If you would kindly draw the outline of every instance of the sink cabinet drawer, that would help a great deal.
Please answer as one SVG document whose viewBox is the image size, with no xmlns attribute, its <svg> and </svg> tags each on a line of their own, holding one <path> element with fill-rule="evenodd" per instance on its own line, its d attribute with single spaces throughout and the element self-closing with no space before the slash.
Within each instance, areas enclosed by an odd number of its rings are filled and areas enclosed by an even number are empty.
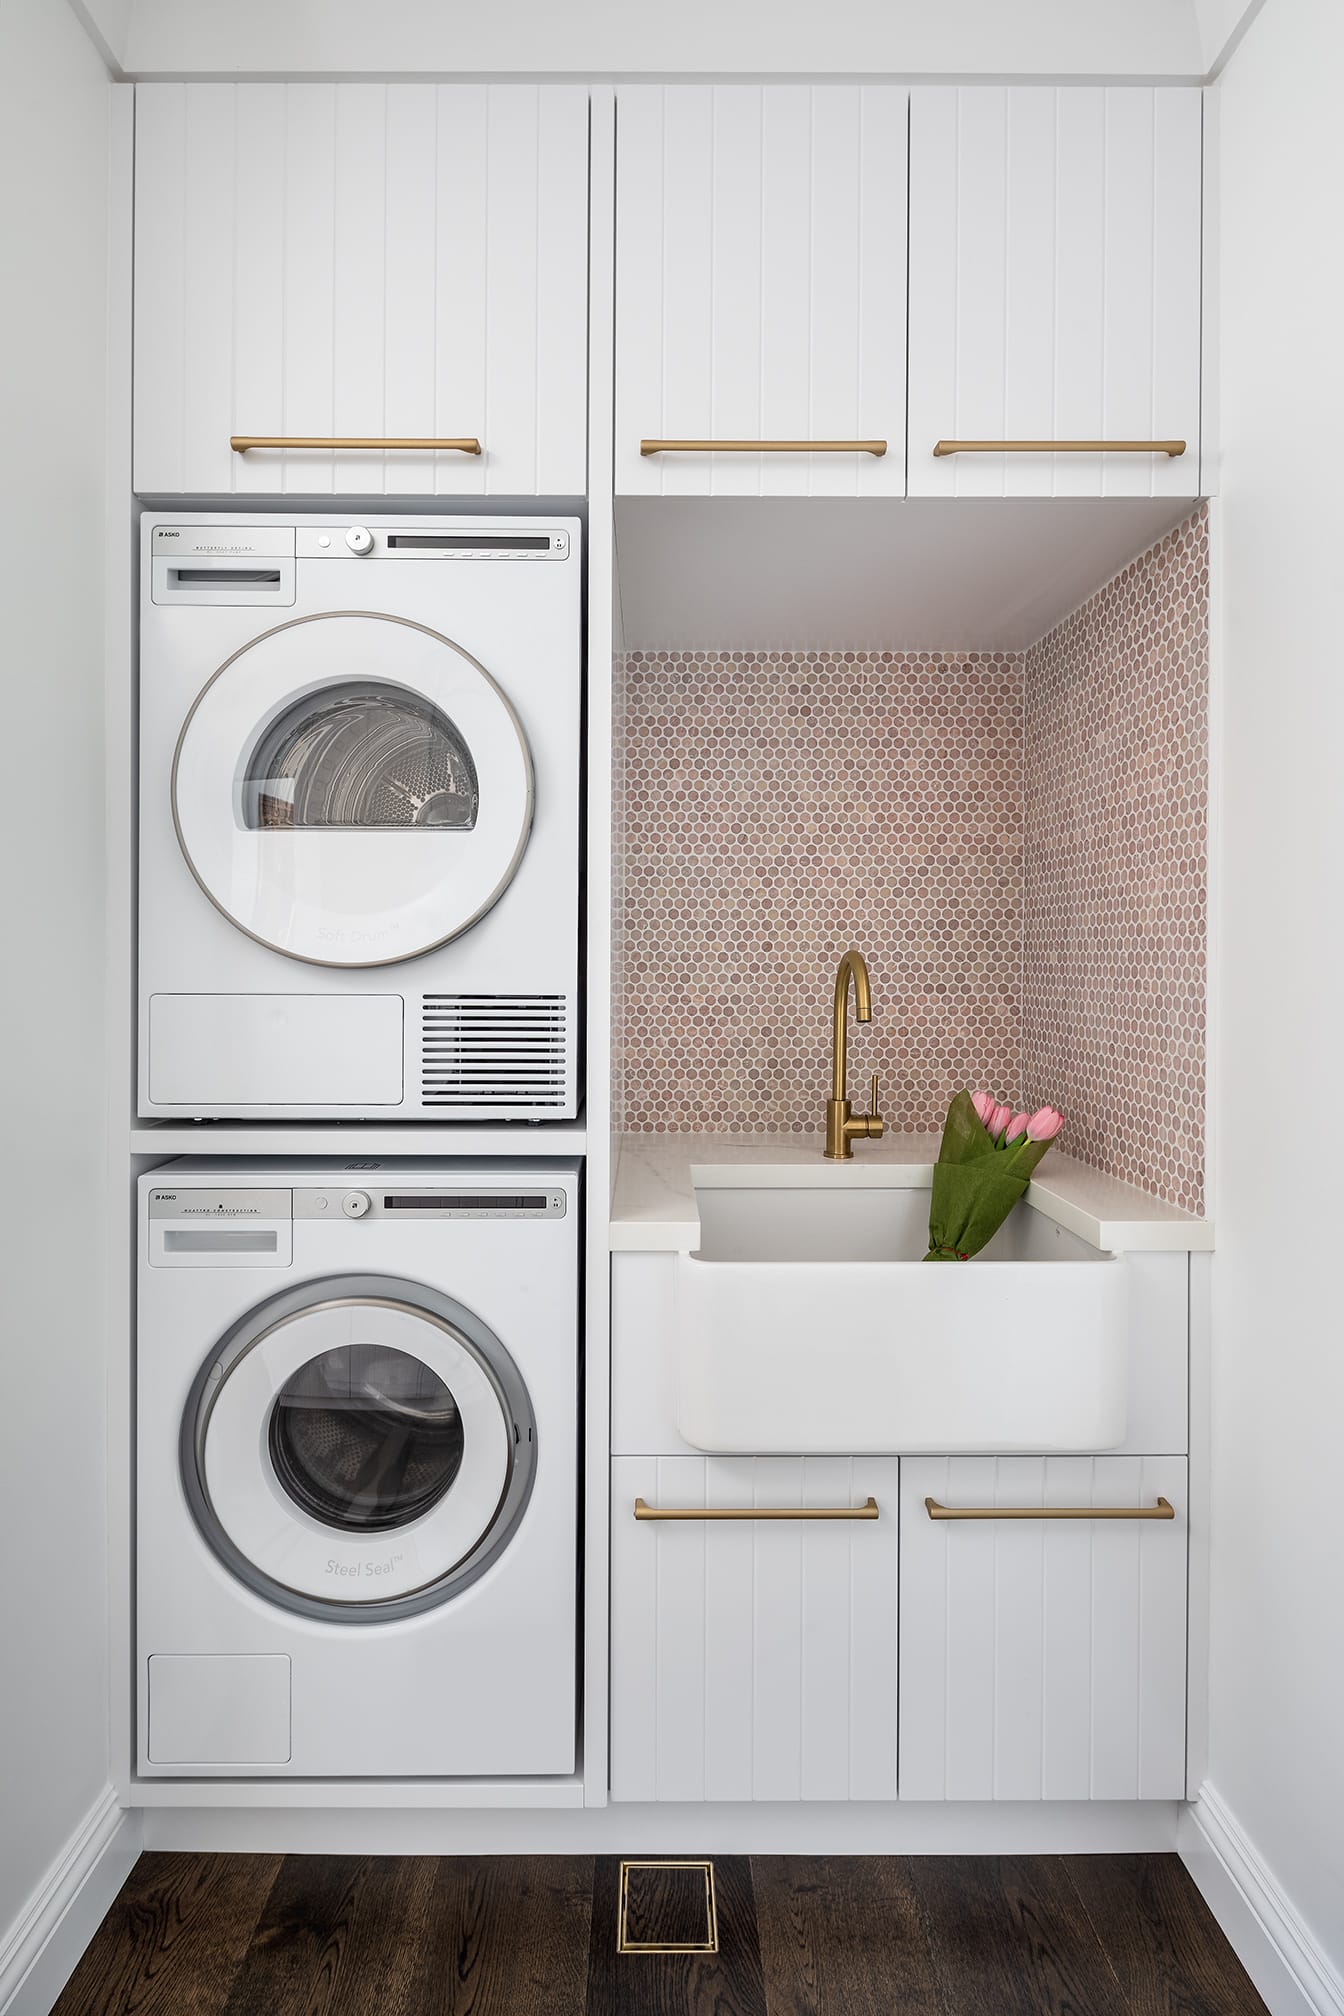
<svg viewBox="0 0 1344 2016">
<path fill-rule="evenodd" d="M 952 1458 L 903 1461 L 901 1478 L 899 1791 L 902 1798 L 937 1800 L 1174 1799 L 1184 1797 L 1187 1580 L 1186 1462 L 1178 1457 Z M 1148 1509 L 1164 1498 L 1175 1511 L 1172 1519 L 991 1517 L 950 1521 L 931 1519 L 925 1501 L 991 1512 L 1013 1508 Z"/>
<path fill-rule="evenodd" d="M 890 1799 L 896 1791 L 898 1464 L 894 1459 L 629 1457 L 612 1465 L 611 1622 L 611 1795 L 621 1801 L 724 1801 Z M 635 1499 L 655 1509 L 857 1508 L 873 1497 L 877 1518 L 636 1520 Z"/>
</svg>

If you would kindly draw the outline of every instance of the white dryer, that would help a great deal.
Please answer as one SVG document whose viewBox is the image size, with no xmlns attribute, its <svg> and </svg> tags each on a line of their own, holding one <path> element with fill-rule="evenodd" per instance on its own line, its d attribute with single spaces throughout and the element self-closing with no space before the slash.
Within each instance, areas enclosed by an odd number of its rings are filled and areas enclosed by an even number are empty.
<svg viewBox="0 0 1344 2016">
<path fill-rule="evenodd" d="M 138 1773 L 146 1777 L 422 1778 L 569 1775 L 576 1750 L 579 1166 L 544 1158 L 516 1163 L 171 1163 L 140 1179 L 136 1509 Z"/>
<path fill-rule="evenodd" d="M 144 518 L 140 666 L 139 1112 L 146 1116 L 483 1120 L 569 1118 L 577 1112 L 581 634 L 580 524 L 575 519 L 300 516 L 176 514 Z"/>
</svg>

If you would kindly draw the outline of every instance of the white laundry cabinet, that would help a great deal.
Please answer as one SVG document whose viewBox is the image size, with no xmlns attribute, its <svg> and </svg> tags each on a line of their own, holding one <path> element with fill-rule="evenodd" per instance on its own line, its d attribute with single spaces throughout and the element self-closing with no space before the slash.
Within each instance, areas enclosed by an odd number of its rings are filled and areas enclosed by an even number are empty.
<svg viewBox="0 0 1344 2016">
<path fill-rule="evenodd" d="M 1188 1255 L 1131 1253 L 1129 1435 L 1117 1451 L 1041 1456 L 708 1456 L 693 1449 L 678 1431 L 678 1255 L 621 1250 L 613 1255 L 610 1791 L 615 1801 L 908 1800 L 1172 1800 L 1185 1796 L 1188 1514 Z M 925 1499 L 965 1515 L 931 1519 Z M 762 1510 L 798 1515 L 766 1519 L 722 1516 Z"/>
<path fill-rule="evenodd" d="M 617 1458 L 612 1473 L 612 1792 L 624 1800 L 705 1801 L 891 1799 L 896 1791 L 898 1464 L 893 1458 Z M 715 1516 L 759 1507 L 807 1515 L 768 1519 Z M 647 1517 L 681 1508 L 709 1514 L 683 1521 Z M 826 1516 L 859 1509 L 860 1518 Z"/>
<path fill-rule="evenodd" d="M 907 90 L 892 85 L 630 86 L 618 95 L 616 275 L 617 301 L 616 490 L 637 495 L 901 495 L 904 489 Z M 783 452 L 642 447 L 660 441 L 792 442 Z M 858 440 L 883 447 L 881 454 L 843 445 Z"/>
<path fill-rule="evenodd" d="M 588 94 L 583 86 L 167 83 L 136 87 L 134 482 L 140 494 L 581 494 L 586 488 L 586 402 Z M 480 449 L 230 447 L 233 436 L 475 441 Z"/>
<path fill-rule="evenodd" d="M 1200 493 L 1202 98 L 1198 88 L 916 87 L 910 101 L 909 493 L 913 496 L 1191 496 Z M 1117 452 L 935 452 L 940 442 L 1102 440 L 1140 444 Z M 1184 440 L 1178 458 L 1142 444 Z"/>
<path fill-rule="evenodd" d="M 1180 1799 L 1185 1790 L 1187 1518 L 1186 1462 L 1183 1457 L 905 1458 L 901 1466 L 900 1631 L 900 1793 L 904 1799 Z M 926 1501 L 976 1517 L 951 1520 L 930 1518 Z M 1038 1517 L 1054 1509 L 1100 1516 Z M 1107 1510 L 1145 1516 L 1105 1517 Z"/>
</svg>

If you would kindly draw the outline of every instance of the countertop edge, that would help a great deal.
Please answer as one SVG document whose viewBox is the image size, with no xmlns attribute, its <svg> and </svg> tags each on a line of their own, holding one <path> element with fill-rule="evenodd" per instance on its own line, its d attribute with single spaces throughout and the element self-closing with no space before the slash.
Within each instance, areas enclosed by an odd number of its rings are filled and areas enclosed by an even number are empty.
<svg viewBox="0 0 1344 2016">
<path fill-rule="evenodd" d="M 702 1186 L 740 1182 L 746 1168 L 761 1187 L 804 1187 L 812 1171 L 811 1157 L 800 1159 L 798 1137 L 781 1137 L 778 1160 L 769 1156 L 773 1138 L 687 1135 L 617 1137 L 615 1180 L 608 1241 L 611 1252 L 688 1253 L 698 1249 L 700 1226 L 695 1203 L 696 1171 Z M 1029 1206 L 1100 1251 L 1205 1253 L 1214 1249 L 1214 1222 L 1180 1210 L 1062 1156 L 1033 1181 L 1024 1200 Z M 932 1136 L 915 1136 L 906 1152 L 900 1139 L 890 1143 L 888 1159 L 830 1168 L 823 1178 L 855 1188 L 928 1188 L 936 1143 Z M 1067 1193 L 1074 1181 L 1114 1193 L 1113 1209 L 1098 1212 Z"/>
</svg>

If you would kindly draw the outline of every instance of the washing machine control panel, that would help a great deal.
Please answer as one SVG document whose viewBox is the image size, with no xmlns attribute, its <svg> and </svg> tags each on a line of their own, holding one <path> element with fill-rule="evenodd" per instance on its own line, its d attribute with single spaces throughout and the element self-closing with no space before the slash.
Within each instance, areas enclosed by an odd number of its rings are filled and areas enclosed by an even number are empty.
<svg viewBox="0 0 1344 2016">
<path fill-rule="evenodd" d="M 453 1185 L 451 1180 L 432 1185 L 399 1184 L 393 1171 L 385 1185 L 367 1191 L 330 1187 L 293 1190 L 293 1218 L 299 1221 L 324 1219 L 430 1221 L 498 1219 L 556 1219 L 566 1215 L 566 1191 L 545 1184 L 531 1185 L 513 1176 L 507 1189 L 494 1190 L 477 1182 Z"/>
</svg>

